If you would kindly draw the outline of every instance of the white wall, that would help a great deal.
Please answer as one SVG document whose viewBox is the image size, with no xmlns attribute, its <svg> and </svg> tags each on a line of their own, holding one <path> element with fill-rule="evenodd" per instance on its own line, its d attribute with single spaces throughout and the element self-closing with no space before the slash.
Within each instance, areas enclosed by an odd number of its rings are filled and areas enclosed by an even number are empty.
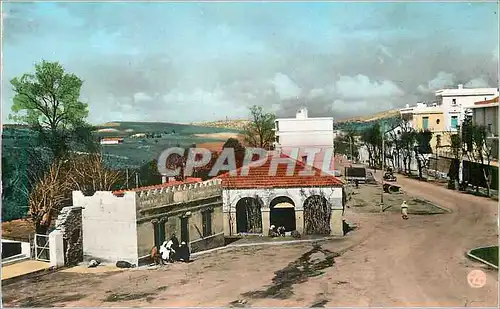
<svg viewBox="0 0 500 309">
<path fill-rule="evenodd" d="M 30 249 L 31 247 L 29 242 L 22 242 L 13 240 L 3 239 L 2 237 L 1 242 L 4 243 L 20 243 L 21 245 L 21 254 L 27 256 L 27 257 L 31 257 L 31 251 Z"/>
<path fill-rule="evenodd" d="M 277 119 L 277 126 L 276 135 L 279 139 L 279 145 L 282 147 L 314 147 L 312 146 L 321 147 L 333 147 L 334 136 L 333 123 L 333 118 L 310 118 L 306 119 Z"/>
<path fill-rule="evenodd" d="M 132 192 L 126 192 L 123 197 L 114 196 L 111 192 L 97 192 L 92 196 L 85 196 L 79 191 L 73 191 L 73 206 L 83 206 L 82 213 L 83 253 L 86 260 L 94 258 L 99 259 L 104 262 L 113 263 L 120 260 L 127 261 L 138 266 L 138 253 L 136 219 L 136 193 Z"/>
</svg>

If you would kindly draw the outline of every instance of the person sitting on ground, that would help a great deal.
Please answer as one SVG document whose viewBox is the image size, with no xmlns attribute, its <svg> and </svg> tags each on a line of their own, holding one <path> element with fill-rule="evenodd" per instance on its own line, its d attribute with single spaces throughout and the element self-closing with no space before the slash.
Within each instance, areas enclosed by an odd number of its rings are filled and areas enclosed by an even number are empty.
<svg viewBox="0 0 500 309">
<path fill-rule="evenodd" d="M 277 230 L 278 235 L 282 237 L 285 237 L 285 230 L 284 226 L 280 226 Z"/>
<path fill-rule="evenodd" d="M 277 235 L 276 229 L 275 225 L 271 225 L 269 230 L 268 235 L 270 237 L 276 237 Z"/>
<path fill-rule="evenodd" d="M 184 262 L 189 262 L 190 258 L 190 253 L 189 248 L 186 243 L 187 242 L 182 241 L 179 248 L 178 255 L 178 260 Z"/>
<path fill-rule="evenodd" d="M 164 264 L 162 257 L 156 246 L 153 246 L 150 256 L 152 260 L 155 265 L 160 265 Z"/>
</svg>

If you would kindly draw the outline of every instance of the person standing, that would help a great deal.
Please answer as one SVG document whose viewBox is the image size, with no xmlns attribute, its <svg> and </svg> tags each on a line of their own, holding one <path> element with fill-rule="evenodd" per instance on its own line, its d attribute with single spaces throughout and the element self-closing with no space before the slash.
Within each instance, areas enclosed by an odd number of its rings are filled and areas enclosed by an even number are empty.
<svg viewBox="0 0 500 309">
<path fill-rule="evenodd" d="M 406 202 L 407 201 L 403 201 L 403 203 L 401 205 L 401 210 L 402 218 L 405 220 L 409 219 L 408 218 L 408 206 Z"/>
</svg>

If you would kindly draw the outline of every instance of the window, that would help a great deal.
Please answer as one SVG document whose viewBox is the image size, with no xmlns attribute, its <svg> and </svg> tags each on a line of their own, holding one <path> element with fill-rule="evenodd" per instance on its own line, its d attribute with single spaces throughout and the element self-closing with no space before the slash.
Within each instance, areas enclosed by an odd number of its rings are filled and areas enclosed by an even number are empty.
<svg viewBox="0 0 500 309">
<path fill-rule="evenodd" d="M 275 139 L 276 143 L 279 143 L 279 136 L 275 136 Z"/>
<path fill-rule="evenodd" d="M 207 237 L 211 235 L 212 235 L 212 211 L 210 210 L 206 210 L 202 212 L 202 223 L 203 233 L 203 237 Z"/>
<path fill-rule="evenodd" d="M 277 121 L 275 121 L 275 127 L 276 131 L 279 131 L 279 122 Z"/>
<path fill-rule="evenodd" d="M 452 105 L 456 105 L 457 104 L 456 99 L 452 99 Z"/>
<path fill-rule="evenodd" d="M 458 125 L 458 117 L 456 116 L 452 116 L 451 119 L 451 128 L 456 129 Z"/>
<path fill-rule="evenodd" d="M 441 146 L 441 135 L 437 134 L 439 135 L 436 135 L 436 146 L 439 147 Z"/>
<path fill-rule="evenodd" d="M 302 160 L 305 164 L 307 161 L 307 155 L 303 156 L 302 155 Z"/>
<path fill-rule="evenodd" d="M 423 117 L 422 120 L 422 126 L 423 130 L 427 130 L 428 129 L 428 125 L 429 117 Z"/>
<path fill-rule="evenodd" d="M 439 124 L 440 123 L 440 119 L 437 119 L 436 122 L 436 124 Z"/>
</svg>

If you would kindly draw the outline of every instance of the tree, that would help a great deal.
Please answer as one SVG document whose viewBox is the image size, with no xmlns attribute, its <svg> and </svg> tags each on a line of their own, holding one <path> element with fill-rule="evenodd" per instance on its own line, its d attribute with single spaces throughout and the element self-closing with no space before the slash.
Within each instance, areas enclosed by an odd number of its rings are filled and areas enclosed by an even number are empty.
<svg viewBox="0 0 500 309">
<path fill-rule="evenodd" d="M 141 186 L 149 186 L 159 184 L 163 183 L 162 182 L 162 176 L 158 171 L 158 169 L 157 160 L 153 159 L 153 160 L 146 163 L 141 166 L 138 171 L 140 179 Z"/>
<path fill-rule="evenodd" d="M 364 130 L 361 135 L 361 139 L 364 144 L 367 148 L 369 156 L 370 166 L 380 166 L 381 162 L 380 157 L 381 159 L 382 139 L 382 135 L 379 123 L 375 123 L 370 127 Z"/>
<path fill-rule="evenodd" d="M 57 62 L 48 62 L 44 60 L 40 63 L 35 65 L 35 73 L 13 78 L 10 82 L 15 94 L 13 100 L 11 119 L 28 125 L 37 130 L 41 141 L 52 150 L 55 157 L 62 157 L 67 151 L 72 138 L 82 136 L 75 131 L 82 127 L 87 128 L 85 121 L 88 114 L 87 104 L 79 102 L 80 92 L 83 81 L 75 75 L 65 72 L 64 68 Z M 85 134 L 85 139 L 89 136 Z"/>
<path fill-rule="evenodd" d="M 487 127 L 473 124 L 470 119 L 466 119 L 462 125 L 462 146 L 470 162 L 479 163 L 482 174 L 482 181 L 476 181 L 476 192 L 478 189 L 479 183 L 483 183 L 486 187 L 488 196 L 490 193 L 491 181 L 492 176 L 491 165 L 493 145 L 494 141 L 488 138 Z"/>
<path fill-rule="evenodd" d="M 101 154 L 85 154 L 83 155 L 73 155 L 67 162 L 69 166 L 67 170 L 66 179 L 67 177 L 68 184 L 71 190 L 81 191 L 85 195 L 92 195 L 97 191 L 110 191 L 115 184 L 119 181 L 121 174 L 119 171 L 110 170 L 103 165 Z"/>
<path fill-rule="evenodd" d="M 229 148 L 230 148 L 234 149 L 236 165 L 236 168 L 239 168 L 243 166 L 245 155 L 246 149 L 241 143 L 238 139 L 233 138 L 229 138 L 224 144 L 222 148 L 223 150 Z"/>
<path fill-rule="evenodd" d="M 355 136 L 355 132 L 351 130 L 347 130 L 346 134 L 340 134 L 335 137 L 334 144 L 334 148 L 335 154 L 339 154 L 346 155 L 349 159 L 358 158 L 359 156 L 359 146 L 356 142 Z M 353 158 L 351 158 L 351 147 L 352 149 L 352 154 Z"/>
<path fill-rule="evenodd" d="M 419 131 L 414 133 L 416 143 L 414 147 L 415 157 L 417 161 L 417 165 L 419 174 L 419 178 L 422 179 L 423 177 L 423 168 L 427 166 L 428 162 L 428 155 L 432 153 L 432 149 L 430 145 L 430 142 L 432 138 L 432 132 L 428 130 Z"/>
<path fill-rule="evenodd" d="M 245 126 L 244 131 L 244 135 L 245 141 L 249 146 L 254 147 L 258 147 L 266 149 L 270 149 L 272 146 L 275 138 L 273 128 L 274 130 L 275 116 L 271 113 L 264 113 L 262 107 L 258 106 L 254 106 L 250 109 L 251 117 L 250 122 Z"/>
<path fill-rule="evenodd" d="M 47 234 L 53 220 L 55 219 L 62 208 L 71 204 L 72 192 L 76 190 L 82 191 L 86 195 L 91 195 L 98 191 L 109 191 L 116 184 L 120 177 L 120 173 L 116 171 L 112 171 L 104 167 L 100 155 L 96 154 L 91 154 L 87 155 L 74 155 L 60 159 L 55 159 L 46 172 L 38 176 L 38 178 L 29 194 L 28 201 L 29 210 L 28 215 L 34 224 L 35 228 L 37 234 Z"/>
<path fill-rule="evenodd" d="M 69 184 L 65 176 L 65 170 L 64 162 L 60 160 L 56 160 L 50 167 L 47 173 L 44 174 L 36 183 L 29 195 L 28 203 L 29 209 L 29 217 L 35 225 L 35 230 L 37 234 L 47 234 L 53 220 L 64 206 L 69 205 L 71 198 L 71 192 Z"/>
</svg>

